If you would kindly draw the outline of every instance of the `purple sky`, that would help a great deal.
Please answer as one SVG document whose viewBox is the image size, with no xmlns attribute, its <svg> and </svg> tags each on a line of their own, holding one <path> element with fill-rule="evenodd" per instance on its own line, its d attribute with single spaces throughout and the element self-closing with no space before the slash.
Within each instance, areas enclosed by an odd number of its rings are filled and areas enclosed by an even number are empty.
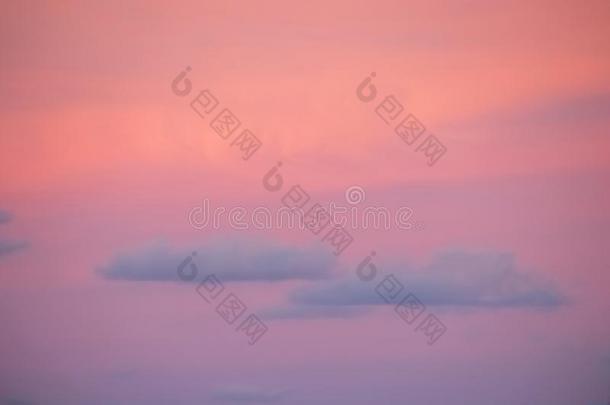
<svg viewBox="0 0 610 405">
<path fill-rule="evenodd" d="M 436 4 L 385 0 L 374 2 L 206 2 L 8 2 L 0 18 L 0 404 L 327 404 L 602 405 L 610 402 L 610 226 L 610 137 L 610 5 L 607 1 L 515 2 L 456 1 Z M 304 210 L 333 203 L 359 213 L 343 226 L 354 240 L 338 255 L 323 231 L 256 226 L 294 197 L 297 184 L 308 195 Z M 411 113 L 426 129 L 412 144 L 395 133 L 396 125 Z M 228 107 L 242 124 L 225 139 L 213 129 L 214 118 Z M 200 117 L 190 104 L 205 90 L 220 102 L 214 111 Z M 389 229 L 362 226 L 365 209 L 389 212 Z M 431 166 L 421 144 L 432 133 L 447 151 Z M 367 103 L 357 96 L 357 87 L 374 71 L 375 100 Z M 220 227 L 205 225 L 204 201 L 224 211 Z M 246 127 L 263 145 L 249 157 L 239 143 Z M 191 89 L 177 96 L 171 83 L 188 66 Z M 381 116 L 389 95 L 403 107 L 386 123 Z M 280 161 L 281 188 L 271 192 L 268 173 Z M 261 320 L 267 332 L 248 336 L 250 314 Z M 237 312 L 227 312 L 226 297 L 238 297 Z M 399 210 L 409 213 L 403 229 L 395 223 Z M 350 187 L 360 193 L 359 202 L 350 201 Z"/>
</svg>

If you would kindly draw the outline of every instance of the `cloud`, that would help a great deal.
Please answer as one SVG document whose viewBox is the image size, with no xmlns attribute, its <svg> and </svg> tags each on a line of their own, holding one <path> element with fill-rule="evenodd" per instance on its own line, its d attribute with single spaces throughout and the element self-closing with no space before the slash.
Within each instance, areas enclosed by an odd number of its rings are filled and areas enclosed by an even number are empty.
<svg viewBox="0 0 610 405">
<path fill-rule="evenodd" d="M 222 281 L 278 281 L 299 279 L 304 280 L 315 280 L 329 277 L 337 259 L 325 250 L 308 247 L 304 248 L 286 245 L 267 240 L 239 238 L 230 240 L 226 239 L 211 242 L 204 246 L 194 249 L 177 251 L 161 244 L 135 252 L 118 255 L 107 265 L 97 270 L 105 278 L 119 280 L 146 281 L 178 281 L 177 268 L 192 252 L 196 252 L 193 261 L 200 274 L 214 274 Z"/>
<path fill-rule="evenodd" d="M 267 403 L 276 402 L 281 399 L 286 395 L 287 391 L 272 390 L 261 387 L 254 386 L 230 385 L 218 387 L 213 390 L 211 394 L 212 399 L 223 402 L 244 402 Z"/>
<path fill-rule="evenodd" d="M 326 312 L 329 316 L 338 315 L 327 309 L 334 307 L 388 305 L 376 291 L 376 287 L 391 273 L 403 287 L 400 298 L 411 292 L 426 306 L 497 308 L 531 307 L 548 308 L 562 305 L 566 301 L 550 282 L 544 281 L 516 268 L 514 257 L 507 253 L 475 253 L 455 251 L 440 254 L 434 257 L 430 264 L 419 269 L 406 265 L 396 265 L 385 268 L 378 267 L 378 272 L 374 281 L 367 282 L 359 280 L 355 273 L 348 279 L 341 279 L 328 282 L 319 282 L 314 285 L 295 290 L 289 300 L 294 305 L 282 310 L 269 311 L 270 315 L 277 314 L 276 318 L 288 318 L 292 314 L 297 318 L 309 313 L 323 316 Z"/>
<path fill-rule="evenodd" d="M 8 255 L 9 254 L 22 249 L 28 246 L 27 242 L 20 241 L 0 240 L 0 256 Z M 0 224 L 5 224 L 13 220 L 13 214 L 7 211 L 0 209 Z"/>
<path fill-rule="evenodd" d="M 531 126 L 547 125 L 572 128 L 581 127 L 586 124 L 597 124 L 606 125 L 610 116 L 610 93 L 597 93 L 586 93 L 571 97 L 553 98 L 523 106 L 521 105 L 485 113 L 461 123 L 453 124 L 452 129 L 474 129 L 493 130 L 496 134 L 501 133 L 513 136 L 523 133 L 529 136 L 530 132 L 524 130 Z M 570 136 L 573 132 L 564 130 L 552 132 L 553 139 L 563 136 Z"/>
<path fill-rule="evenodd" d="M 13 214 L 10 213 L 10 212 L 0 209 L 0 224 L 4 224 L 10 222 L 13 218 Z"/>
<path fill-rule="evenodd" d="M 594 121 L 600 121 L 607 122 L 610 112 L 610 93 L 592 93 L 588 94 L 582 94 L 576 97 L 557 99 L 553 99 L 543 104 L 533 106 L 528 109 L 515 111 L 508 115 L 508 119 L 515 123 L 522 122 L 547 123 L 578 123 Z"/>
<path fill-rule="evenodd" d="M 22 249 L 27 247 L 29 245 L 25 242 L 17 241 L 9 241 L 5 240 L 5 241 L 0 240 L 0 256 L 7 255 L 14 252 Z"/>
</svg>

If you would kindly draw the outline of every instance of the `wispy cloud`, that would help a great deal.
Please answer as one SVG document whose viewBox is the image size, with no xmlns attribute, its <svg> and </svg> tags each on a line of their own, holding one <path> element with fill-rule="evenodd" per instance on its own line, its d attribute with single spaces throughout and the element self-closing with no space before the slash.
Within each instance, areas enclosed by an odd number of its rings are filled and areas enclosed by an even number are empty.
<svg viewBox="0 0 610 405">
<path fill-rule="evenodd" d="M 524 105 L 516 105 L 509 108 L 487 112 L 463 122 L 452 125 L 452 128 L 465 128 L 472 129 L 477 128 L 503 132 L 514 136 L 516 128 L 522 130 L 531 126 L 552 125 L 558 128 L 565 127 L 573 128 L 587 124 L 606 124 L 610 118 L 610 93 L 605 92 L 596 92 L 592 93 L 583 93 L 568 97 L 555 97 Z M 570 136 L 573 131 L 559 130 L 552 134 L 554 140 L 559 136 Z"/>
</svg>

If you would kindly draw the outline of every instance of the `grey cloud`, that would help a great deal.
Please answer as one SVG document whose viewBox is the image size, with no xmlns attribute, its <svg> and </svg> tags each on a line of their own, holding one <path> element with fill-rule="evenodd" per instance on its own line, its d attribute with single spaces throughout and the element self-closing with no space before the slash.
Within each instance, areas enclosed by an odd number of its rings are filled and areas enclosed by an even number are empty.
<svg viewBox="0 0 610 405">
<path fill-rule="evenodd" d="M 0 209 L 0 224 L 8 223 L 9 222 L 13 219 L 13 215 L 10 212 Z"/>
<path fill-rule="evenodd" d="M 25 248 L 29 245 L 25 242 L 20 241 L 0 240 L 0 256 L 6 255 Z"/>
<path fill-rule="evenodd" d="M 0 256 L 4 256 L 27 247 L 29 243 L 21 241 L 5 240 L 0 240 Z M 5 210 L 0 209 L 0 224 L 5 224 L 13 220 L 13 214 Z"/>
<path fill-rule="evenodd" d="M 506 253 L 474 253 L 455 251 L 438 254 L 429 264 L 419 270 L 407 265 L 396 265 L 385 268 L 378 266 L 379 273 L 373 282 L 361 282 L 354 273 L 350 278 L 319 283 L 296 290 L 291 297 L 291 303 L 295 305 L 284 310 L 285 318 L 292 313 L 297 317 L 302 313 L 307 313 L 306 308 L 322 308 L 313 311 L 323 315 L 327 307 L 383 305 L 387 303 L 374 291 L 378 284 L 392 273 L 404 288 L 400 297 L 412 292 L 425 306 L 498 308 L 525 307 L 551 308 L 559 306 L 566 301 L 551 283 L 544 281 L 516 268 L 513 255 Z"/>
<path fill-rule="evenodd" d="M 191 252 L 196 251 L 193 262 L 201 274 L 214 274 L 222 281 L 277 281 L 301 279 L 306 280 L 315 280 L 329 277 L 336 259 L 325 250 L 311 247 L 305 248 L 284 245 L 273 241 L 240 238 L 236 239 L 225 239 L 211 242 L 204 246 L 193 249 L 174 250 L 163 244 L 138 251 L 117 256 L 107 265 L 97 270 L 102 276 L 109 279 L 141 281 L 177 281 L 177 267 Z"/>
</svg>

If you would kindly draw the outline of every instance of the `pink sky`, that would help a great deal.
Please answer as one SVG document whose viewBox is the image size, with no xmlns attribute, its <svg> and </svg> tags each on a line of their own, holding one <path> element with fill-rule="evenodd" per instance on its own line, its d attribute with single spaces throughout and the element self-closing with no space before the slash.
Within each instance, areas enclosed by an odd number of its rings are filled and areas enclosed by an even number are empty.
<svg viewBox="0 0 610 405">
<path fill-rule="evenodd" d="M 389 403 L 438 404 L 605 404 L 610 399 L 609 240 L 610 129 L 610 3 L 601 1 L 513 2 L 456 1 L 449 3 L 315 1 L 311 2 L 66 2 L 10 2 L 0 15 L 0 404 L 214 404 L 218 403 L 353 404 Z M 345 202 L 344 191 L 355 184 L 367 192 L 363 206 L 410 207 L 419 226 L 410 230 L 353 229 L 354 242 L 338 257 L 310 231 L 282 230 L 194 229 L 187 214 L 207 198 L 215 206 L 278 209 L 287 190 L 297 183 L 311 195 L 311 203 Z M 195 248 L 200 277 L 213 272 L 270 328 L 253 346 L 195 293 L 195 285 L 179 281 L 175 267 Z M 389 306 L 366 301 L 382 277 L 368 284 L 358 280 L 354 269 L 374 249 L 374 262 L 384 277 L 391 272 L 445 325 L 448 331 L 432 346 L 414 325 L 406 325 Z M 406 145 L 375 113 L 376 106 L 390 94 L 421 121 L 448 150 L 432 168 L 415 146 Z M 262 141 L 262 147 L 247 161 L 208 125 L 216 113 L 226 106 Z M 203 120 L 188 105 L 202 89 L 210 89 L 221 105 Z M 276 194 L 263 189 L 262 177 L 280 160 L 284 187 Z M 175 96 L 170 83 L 188 65 L 193 89 L 187 97 Z M 368 104 L 357 99 L 356 88 L 373 71 L 377 98 Z"/>
</svg>

